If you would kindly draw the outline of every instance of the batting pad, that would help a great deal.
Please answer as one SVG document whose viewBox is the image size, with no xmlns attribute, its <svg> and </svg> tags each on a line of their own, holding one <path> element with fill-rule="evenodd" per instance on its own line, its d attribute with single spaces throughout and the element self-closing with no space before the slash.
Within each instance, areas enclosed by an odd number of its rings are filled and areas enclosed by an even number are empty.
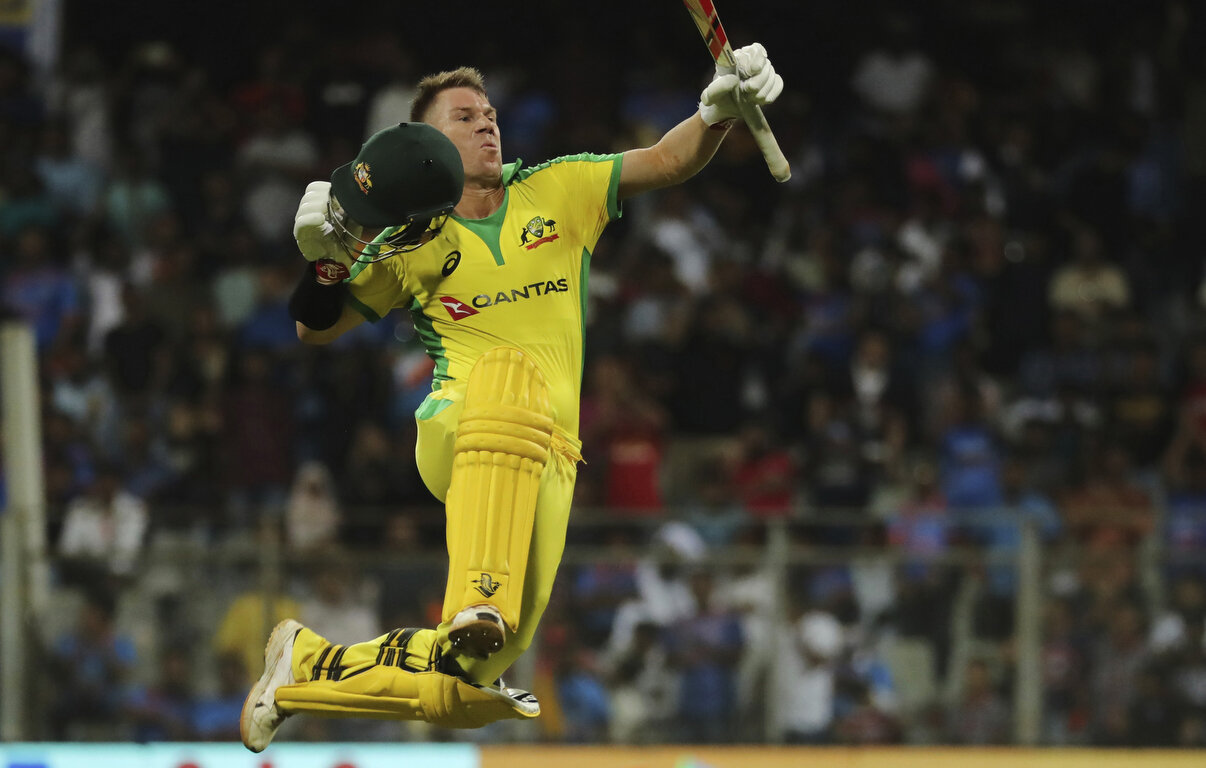
<svg viewBox="0 0 1206 768">
<path fill-rule="evenodd" d="M 446 498 L 446 531 L 450 565 L 442 618 L 446 624 L 463 608 L 484 604 L 494 605 L 511 631 L 517 630 L 541 474 L 549 458 L 553 422 L 546 381 L 531 359 L 517 349 L 498 347 L 487 351 L 475 364 L 469 376 L 462 414 L 458 423 L 450 485 Z"/>
<path fill-rule="evenodd" d="M 449 728 L 478 728 L 501 719 L 538 717 L 539 708 L 522 710 L 505 694 L 476 687 L 459 678 L 433 671 L 414 673 L 394 667 L 376 666 L 347 678 L 335 681 L 322 680 L 278 687 L 275 693 L 276 705 L 289 714 L 301 713 L 329 717 L 418 720 Z"/>
</svg>

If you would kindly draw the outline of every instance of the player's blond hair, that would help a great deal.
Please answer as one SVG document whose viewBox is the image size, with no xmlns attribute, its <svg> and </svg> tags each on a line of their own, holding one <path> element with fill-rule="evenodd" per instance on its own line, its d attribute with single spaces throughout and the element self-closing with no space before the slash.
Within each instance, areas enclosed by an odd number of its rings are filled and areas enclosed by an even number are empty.
<svg viewBox="0 0 1206 768">
<path fill-rule="evenodd" d="M 464 66 L 457 69 L 438 73 L 424 77 L 417 85 L 410 113 L 410 122 L 422 122 L 435 98 L 444 90 L 462 87 L 472 89 L 484 97 L 487 96 L 482 72 L 473 67 Z"/>
</svg>

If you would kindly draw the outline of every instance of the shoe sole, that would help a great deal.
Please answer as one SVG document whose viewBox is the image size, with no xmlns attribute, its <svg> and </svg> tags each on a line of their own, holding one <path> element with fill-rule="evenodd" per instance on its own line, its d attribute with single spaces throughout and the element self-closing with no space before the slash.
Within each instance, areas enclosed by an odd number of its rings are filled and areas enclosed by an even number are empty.
<svg viewBox="0 0 1206 768">
<path fill-rule="evenodd" d="M 298 621 L 286 619 L 275 626 L 265 646 L 265 666 L 264 671 L 245 699 L 240 715 L 240 732 L 242 741 L 245 747 L 255 753 L 261 752 L 268 744 L 257 749 L 249 743 L 249 732 L 256 703 L 265 692 L 287 645 L 287 637 L 303 627 Z"/>
<path fill-rule="evenodd" d="M 449 632 L 449 641 L 454 650 L 466 656 L 479 659 L 486 659 L 503 648 L 505 640 L 501 626 L 493 620 L 479 620 L 470 622 Z"/>
</svg>

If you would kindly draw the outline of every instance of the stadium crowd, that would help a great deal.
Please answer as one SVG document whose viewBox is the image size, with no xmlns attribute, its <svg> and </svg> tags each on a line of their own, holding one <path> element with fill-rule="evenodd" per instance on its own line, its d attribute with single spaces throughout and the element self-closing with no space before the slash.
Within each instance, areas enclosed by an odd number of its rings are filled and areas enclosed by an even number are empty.
<svg viewBox="0 0 1206 768">
<path fill-rule="evenodd" d="M 1194 2 L 1106 3 L 997 0 L 884 6 L 867 14 L 836 4 L 763 3 L 730 33 L 765 39 L 789 92 L 767 114 L 795 168 L 791 183 L 773 185 L 748 134 L 735 130 L 712 165 L 685 186 L 630 201 L 591 259 L 578 515 L 532 674 L 545 707 L 539 737 L 570 741 L 781 741 L 795 743 L 1011 743 L 1019 524 L 1033 521 L 1043 541 L 1041 743 L 1206 747 L 1206 76 L 1206 13 Z M 68 3 L 60 65 L 44 72 L 15 50 L 0 52 L 0 304 L 36 331 L 55 588 L 79 594 L 78 611 L 43 639 L 56 695 L 44 703 L 46 738 L 229 739 L 262 643 L 261 615 L 298 615 L 337 642 L 429 620 L 442 595 L 442 515 L 413 470 L 413 411 L 427 392 L 432 368 L 406 316 L 391 316 L 322 348 L 299 345 L 285 303 L 302 268 L 290 232 L 304 185 L 350 158 L 367 135 L 406 116 L 411 82 L 434 67 L 471 63 L 483 68 L 509 159 L 621 150 L 647 142 L 693 110 L 707 67 L 678 16 L 632 30 L 618 69 L 564 63 L 606 59 L 611 32 L 590 38 L 574 19 L 522 17 L 530 47 L 486 39 L 472 49 L 432 52 L 381 2 L 355 33 L 330 34 L 320 19 L 279 22 L 237 62 L 222 48 L 164 39 L 139 26 L 88 42 L 88 9 Z M 195 586 L 157 552 L 259 545 L 272 530 L 298 567 L 266 607 L 251 563 L 199 577 L 228 599 L 214 616 L 196 613 Z M 789 616 L 770 613 L 775 578 L 753 560 L 718 557 L 767 547 L 772 530 L 784 532 L 798 563 L 786 579 Z M 401 738 L 398 728 L 341 722 L 313 724 L 296 738 Z M 155 602 L 144 623 L 122 622 L 120 606 L 132 591 Z M 808 18 L 801 43 L 773 20 L 776 11 Z"/>
</svg>

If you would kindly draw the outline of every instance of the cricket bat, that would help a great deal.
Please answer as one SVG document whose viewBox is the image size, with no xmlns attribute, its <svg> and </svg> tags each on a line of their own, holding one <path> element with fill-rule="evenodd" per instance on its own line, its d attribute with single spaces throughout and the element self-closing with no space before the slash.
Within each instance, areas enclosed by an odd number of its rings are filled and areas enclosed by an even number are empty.
<svg viewBox="0 0 1206 768">
<path fill-rule="evenodd" d="M 695 22 L 716 63 L 722 66 L 736 67 L 733 51 L 712 0 L 682 0 Z M 773 178 L 779 182 L 786 182 L 791 176 L 790 165 L 780 148 L 759 106 L 741 104 L 741 114 L 764 157 Z"/>
</svg>

